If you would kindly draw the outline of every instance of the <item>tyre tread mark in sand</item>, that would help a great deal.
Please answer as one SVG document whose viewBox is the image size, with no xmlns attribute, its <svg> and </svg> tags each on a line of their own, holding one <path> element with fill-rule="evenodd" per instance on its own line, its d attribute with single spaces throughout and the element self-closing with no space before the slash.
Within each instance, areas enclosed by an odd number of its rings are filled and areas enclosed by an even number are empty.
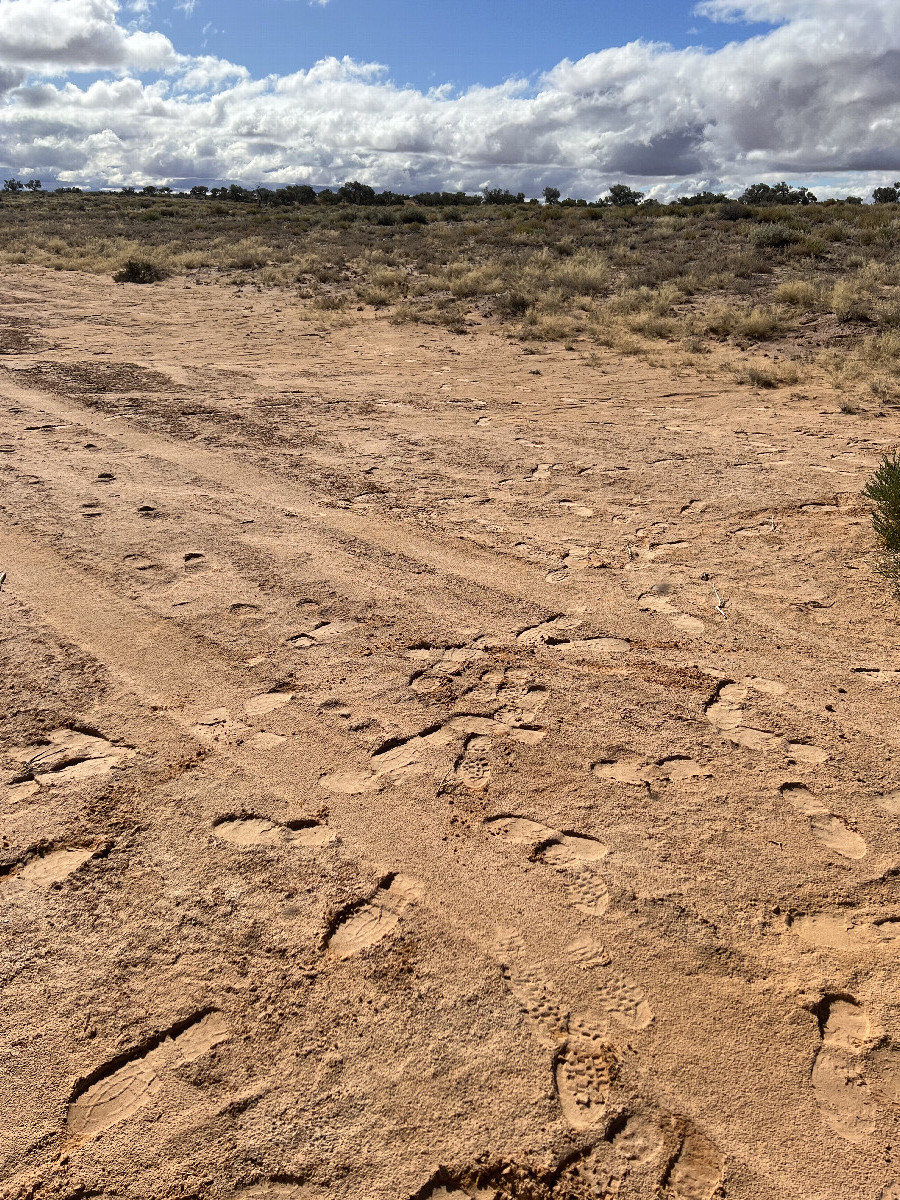
<svg viewBox="0 0 900 1200">
<path fill-rule="evenodd" d="M 67 1124 L 68 1142 L 80 1145 L 133 1115 L 150 1102 L 164 1084 L 159 1072 L 195 1060 L 229 1037 L 229 1031 L 220 1012 L 209 1010 L 192 1016 L 146 1042 L 141 1046 L 111 1060 L 76 1085 L 69 1102 Z"/>
</svg>

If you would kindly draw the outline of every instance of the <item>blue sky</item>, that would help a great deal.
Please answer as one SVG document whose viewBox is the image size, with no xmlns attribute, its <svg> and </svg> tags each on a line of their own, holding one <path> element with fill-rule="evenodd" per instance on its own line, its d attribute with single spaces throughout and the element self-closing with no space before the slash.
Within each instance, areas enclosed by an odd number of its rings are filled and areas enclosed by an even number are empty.
<svg viewBox="0 0 900 1200">
<path fill-rule="evenodd" d="M 589 53 L 639 39 L 667 42 L 677 47 L 700 44 L 712 48 L 770 29 L 768 25 L 714 22 L 693 13 L 689 0 L 482 0 L 331 0 L 325 5 L 290 0 L 198 0 L 191 15 L 167 2 L 168 14 L 159 6 L 154 25 L 168 34 L 186 53 L 211 53 L 246 66 L 256 78 L 271 73 L 287 74 L 331 55 L 384 63 L 396 84 L 427 88 L 449 83 L 460 89 L 475 84 L 493 85 L 513 76 L 531 76 L 567 58 L 578 59 Z"/>
<path fill-rule="evenodd" d="M 820 194 L 870 194 L 873 187 L 900 178 L 900 0 L 677 0 L 326 0 L 10 0 L 0 0 L 0 166 L 11 174 L 89 186 L 238 182 L 248 186 L 304 182 L 329 187 L 350 179 L 405 192 L 506 187 L 535 197 L 551 185 L 572 196 L 595 198 L 618 181 L 662 199 L 709 188 L 738 195 L 750 181 L 807 183 Z"/>
</svg>

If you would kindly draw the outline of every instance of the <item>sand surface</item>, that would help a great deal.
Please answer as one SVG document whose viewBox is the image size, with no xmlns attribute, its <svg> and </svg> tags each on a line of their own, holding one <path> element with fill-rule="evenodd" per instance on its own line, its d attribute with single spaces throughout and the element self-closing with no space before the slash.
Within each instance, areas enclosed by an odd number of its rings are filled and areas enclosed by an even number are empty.
<svg viewBox="0 0 900 1200">
<path fill-rule="evenodd" d="M 358 314 L 331 327 L 296 313 L 289 297 L 208 286 L 119 287 L 94 277 L 21 269 L 6 276 L 0 323 L 17 332 L 0 361 L 2 784 L 1 1196 L 388 1200 L 615 1197 L 619 1200 L 875 1200 L 900 1195 L 900 771 L 898 607 L 874 571 L 862 483 L 898 433 L 895 418 L 840 414 L 840 397 L 815 383 L 769 393 L 553 345 L 532 354 L 485 325 L 465 336 Z"/>
</svg>

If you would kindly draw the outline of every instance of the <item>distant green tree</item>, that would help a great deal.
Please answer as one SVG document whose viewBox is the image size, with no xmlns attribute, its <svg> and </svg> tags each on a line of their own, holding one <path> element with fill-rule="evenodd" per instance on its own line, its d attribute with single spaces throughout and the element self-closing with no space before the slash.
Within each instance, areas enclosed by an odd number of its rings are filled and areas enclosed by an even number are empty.
<svg viewBox="0 0 900 1200">
<path fill-rule="evenodd" d="M 15 194 L 24 190 L 25 184 L 14 178 L 12 178 L 4 181 L 2 191 L 8 193 Z"/>
<path fill-rule="evenodd" d="M 750 185 L 739 198 L 742 203 L 756 206 L 779 205 L 806 205 L 818 203 L 816 197 L 806 186 L 793 187 L 783 181 L 774 185 L 759 183 Z"/>
<path fill-rule="evenodd" d="M 191 187 L 189 194 L 194 198 L 202 199 L 207 197 L 209 193 L 209 187 L 202 185 L 196 185 Z"/>
<path fill-rule="evenodd" d="M 626 185 L 622 184 L 617 184 L 610 187 L 609 192 L 608 203 L 615 207 L 621 207 L 639 205 L 644 198 L 644 193 L 632 189 Z"/>
<path fill-rule="evenodd" d="M 30 179 L 24 185 L 25 189 L 33 193 L 41 192 L 43 190 L 41 181 L 38 179 Z"/>
<path fill-rule="evenodd" d="M 346 181 L 338 190 L 337 195 L 341 201 L 356 205 L 374 205 L 376 201 L 375 189 L 358 181 Z"/>
<path fill-rule="evenodd" d="M 900 198 L 900 181 L 891 186 L 880 187 L 873 190 L 872 196 L 874 203 L 878 204 L 889 203 L 897 203 Z"/>
<path fill-rule="evenodd" d="M 141 194 L 147 196 L 155 196 L 158 190 L 156 186 L 151 184 L 149 184 L 142 187 Z"/>
<path fill-rule="evenodd" d="M 723 193 L 715 193 L 711 191 L 704 191 L 692 195 L 682 196 L 677 199 L 676 204 L 683 206 L 697 206 L 702 205 L 726 203 L 729 199 L 727 195 Z"/>
<path fill-rule="evenodd" d="M 506 189 L 494 188 L 485 188 L 483 191 L 484 203 L 495 205 L 506 205 L 520 203 L 524 203 L 525 199 L 524 193 L 520 192 L 514 195 Z"/>
<path fill-rule="evenodd" d="M 543 189 L 543 196 L 545 204 L 552 206 L 559 204 L 561 195 L 560 189 L 549 186 Z"/>
</svg>

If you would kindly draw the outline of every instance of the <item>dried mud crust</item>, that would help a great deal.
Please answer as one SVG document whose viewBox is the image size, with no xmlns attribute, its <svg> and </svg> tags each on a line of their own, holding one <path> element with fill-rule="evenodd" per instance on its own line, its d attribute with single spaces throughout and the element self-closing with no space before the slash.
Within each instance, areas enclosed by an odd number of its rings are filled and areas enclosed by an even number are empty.
<svg viewBox="0 0 900 1200">
<path fill-rule="evenodd" d="M 268 298 L 193 288 L 178 294 L 179 325 L 165 325 L 171 292 L 149 288 L 120 313 L 102 288 L 16 272 L 16 313 L 37 335 L 67 346 L 0 373 L 4 418 L 0 542 L 1 812 L 0 1111 L 4 1200 L 104 1193 L 139 1200 L 236 1197 L 750 1200 L 890 1195 L 898 1183 L 885 1152 L 900 1133 L 900 1031 L 893 1003 L 900 910 L 896 871 L 900 783 L 890 689 L 900 670 L 895 616 L 870 568 L 858 486 L 887 436 L 881 422 L 859 419 L 852 437 L 832 398 L 722 392 L 691 377 L 553 348 L 536 357 L 481 330 L 464 339 L 366 321 L 309 333 Z"/>
</svg>

